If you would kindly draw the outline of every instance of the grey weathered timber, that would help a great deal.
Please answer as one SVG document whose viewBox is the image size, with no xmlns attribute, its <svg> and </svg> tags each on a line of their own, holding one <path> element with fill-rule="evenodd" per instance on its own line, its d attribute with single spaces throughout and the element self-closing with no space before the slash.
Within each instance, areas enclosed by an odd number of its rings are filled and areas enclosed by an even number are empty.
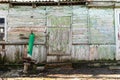
<svg viewBox="0 0 120 80">
<path fill-rule="evenodd" d="M 105 2 L 100 3 L 94 2 L 98 4 L 97 8 L 93 6 L 91 7 L 88 5 L 81 5 L 59 6 L 36 6 L 36 8 L 32 8 L 32 6 L 14 6 L 10 9 L 9 4 L 0 4 L 0 17 L 5 17 L 6 21 L 6 26 L 5 28 L 6 32 L 5 43 L 1 42 L 0 43 L 1 46 L 6 44 L 5 48 L 6 52 L 6 57 L 8 62 L 17 62 L 21 61 L 24 54 L 24 45 L 27 45 L 29 35 L 32 30 L 34 32 L 36 37 L 35 40 L 33 52 L 33 56 L 32 56 L 38 63 L 43 62 L 62 62 L 69 61 L 90 60 L 114 60 L 116 55 L 115 32 L 115 28 L 116 28 L 114 24 L 115 21 L 114 16 L 115 15 L 113 7 L 109 7 L 109 5 L 106 7 L 98 7 L 102 5 L 107 3 Z M 47 46 L 44 45 L 46 41 L 45 35 L 49 32 L 49 37 L 48 41 Z"/>
</svg>

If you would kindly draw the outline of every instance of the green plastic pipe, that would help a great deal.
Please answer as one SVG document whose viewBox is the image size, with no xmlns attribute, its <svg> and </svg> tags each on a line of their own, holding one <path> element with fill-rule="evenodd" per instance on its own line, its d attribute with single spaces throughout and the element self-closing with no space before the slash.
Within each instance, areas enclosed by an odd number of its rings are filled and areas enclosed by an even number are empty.
<svg viewBox="0 0 120 80">
<path fill-rule="evenodd" d="M 28 49 L 28 56 L 31 57 L 32 56 L 33 46 L 34 46 L 35 34 L 31 32 L 30 36 L 29 36 Z"/>
</svg>

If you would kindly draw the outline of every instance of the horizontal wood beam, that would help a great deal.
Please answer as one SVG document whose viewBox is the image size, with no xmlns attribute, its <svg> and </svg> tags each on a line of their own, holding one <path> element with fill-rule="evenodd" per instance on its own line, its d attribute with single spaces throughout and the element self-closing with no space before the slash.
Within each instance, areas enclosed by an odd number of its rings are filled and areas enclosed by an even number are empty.
<svg viewBox="0 0 120 80">
<path fill-rule="evenodd" d="M 0 45 L 28 45 L 28 42 L 0 42 Z M 43 42 L 39 43 L 41 42 L 38 43 L 34 43 L 34 45 L 45 45 L 45 43 L 41 43 Z"/>
<path fill-rule="evenodd" d="M 115 43 L 72 43 L 72 45 L 115 45 Z"/>
</svg>

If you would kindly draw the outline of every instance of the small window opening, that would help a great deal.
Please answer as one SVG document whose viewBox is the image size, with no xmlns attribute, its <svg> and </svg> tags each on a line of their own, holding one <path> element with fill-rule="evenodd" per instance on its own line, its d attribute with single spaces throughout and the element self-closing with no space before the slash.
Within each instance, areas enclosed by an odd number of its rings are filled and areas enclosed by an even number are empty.
<svg viewBox="0 0 120 80">
<path fill-rule="evenodd" d="M 0 41 L 3 41 L 5 36 L 5 19 L 4 18 L 0 18 Z"/>
</svg>

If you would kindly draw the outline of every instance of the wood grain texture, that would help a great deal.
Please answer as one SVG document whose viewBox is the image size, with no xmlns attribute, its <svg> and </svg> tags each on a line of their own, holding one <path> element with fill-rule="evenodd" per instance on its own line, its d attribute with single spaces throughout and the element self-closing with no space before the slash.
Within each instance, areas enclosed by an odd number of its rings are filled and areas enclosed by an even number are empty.
<svg viewBox="0 0 120 80">
<path fill-rule="evenodd" d="M 88 23 L 87 24 L 88 20 L 87 18 L 88 14 L 87 11 L 88 11 L 86 7 L 78 6 L 73 6 L 73 10 L 72 23 L 72 42 L 73 44 L 88 43 L 89 39 L 88 40 L 89 36 L 89 29 L 87 25 Z"/>
<path fill-rule="evenodd" d="M 69 55 L 69 30 L 70 32 L 69 28 L 49 28 L 50 35 L 49 44 L 49 54 L 64 54 L 68 53 Z"/>
<path fill-rule="evenodd" d="M 6 34 L 7 32 L 7 40 L 11 42 L 20 41 L 26 42 L 29 40 L 24 38 L 29 36 L 31 30 L 33 30 L 36 36 L 35 42 L 43 42 L 45 41 L 45 37 L 41 37 L 41 36 L 45 36 L 44 32 L 44 28 L 47 32 L 50 32 L 49 39 L 49 48 L 48 53 L 51 54 L 70 54 L 70 56 L 60 56 L 58 59 L 58 56 L 51 56 L 47 57 L 46 48 L 45 46 L 41 45 L 35 45 L 33 51 L 33 59 L 35 59 L 38 63 L 41 62 L 45 62 L 46 60 L 50 62 L 55 62 L 59 60 L 61 62 L 69 60 L 77 61 L 82 60 L 113 60 L 115 57 L 115 45 L 115 37 L 114 14 L 114 10 L 111 8 L 88 8 L 85 6 L 41 6 L 34 8 L 33 8 L 29 6 L 14 6 L 13 8 L 9 8 L 5 4 L 1 6 L 0 7 L 0 14 L 5 16 L 7 19 Z M 18 62 L 22 58 L 24 51 L 24 47 L 21 45 L 8 45 L 7 47 L 6 45 L 7 53 L 7 57 L 8 61 L 13 61 L 11 62 L 18 61 L 15 59 L 19 58 Z"/>
<path fill-rule="evenodd" d="M 114 31 L 113 16 L 113 9 L 103 9 L 91 8 L 90 10 L 89 8 L 90 18 L 90 36 L 91 34 L 90 38 L 91 38 L 90 42 L 93 43 L 114 43 L 115 41 L 115 36 L 114 38 L 115 32 Z"/>
<path fill-rule="evenodd" d="M 114 60 L 115 56 L 115 46 L 113 45 L 91 45 L 90 48 L 90 54 L 89 59 L 92 60 Z"/>
</svg>

